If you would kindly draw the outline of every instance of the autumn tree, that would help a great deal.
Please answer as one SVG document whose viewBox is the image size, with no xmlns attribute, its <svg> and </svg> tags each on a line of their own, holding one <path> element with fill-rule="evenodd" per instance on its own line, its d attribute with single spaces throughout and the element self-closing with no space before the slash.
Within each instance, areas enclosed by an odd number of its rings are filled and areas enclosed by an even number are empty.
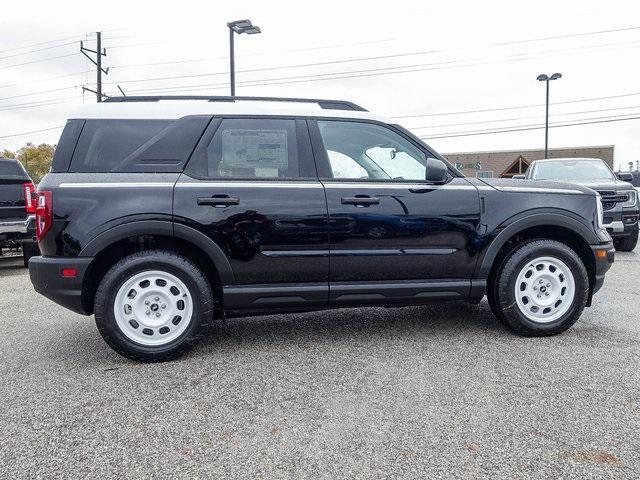
<svg viewBox="0 0 640 480">
<path fill-rule="evenodd" d="M 16 154 L 10 155 L 14 152 L 6 151 L 9 155 L 2 155 L 11 158 L 17 158 L 25 167 L 29 175 L 36 184 L 39 183 L 43 176 L 49 172 L 55 150 L 55 145 L 48 144 L 44 143 L 37 146 L 28 142 L 27 144 L 18 150 Z"/>
</svg>

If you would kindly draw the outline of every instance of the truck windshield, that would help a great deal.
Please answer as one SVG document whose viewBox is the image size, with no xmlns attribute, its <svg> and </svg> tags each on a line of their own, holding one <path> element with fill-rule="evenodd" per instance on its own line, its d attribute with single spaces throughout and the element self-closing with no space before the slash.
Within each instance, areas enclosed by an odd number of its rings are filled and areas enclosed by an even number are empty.
<svg viewBox="0 0 640 480">
<path fill-rule="evenodd" d="M 614 180 L 615 178 L 608 166 L 602 160 L 596 159 L 581 159 L 579 160 L 563 160 L 545 161 L 537 162 L 534 166 L 532 173 L 532 178 L 538 180 Z"/>
</svg>

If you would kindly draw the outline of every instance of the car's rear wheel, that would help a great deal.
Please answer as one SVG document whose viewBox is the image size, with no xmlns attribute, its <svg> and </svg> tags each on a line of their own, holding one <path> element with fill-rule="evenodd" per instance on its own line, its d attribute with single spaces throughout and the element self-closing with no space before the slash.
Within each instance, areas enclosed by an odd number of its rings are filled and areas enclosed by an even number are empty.
<svg viewBox="0 0 640 480">
<path fill-rule="evenodd" d="M 589 283 L 586 269 L 579 256 L 568 245 L 552 240 L 536 240 L 524 244 L 512 252 L 501 266 L 489 295 L 493 295 L 493 308 L 502 322 L 517 333 L 528 336 L 541 336 L 558 334 L 571 327 L 579 318 L 587 302 L 589 290 Z"/>
<path fill-rule="evenodd" d="M 622 239 L 614 239 L 614 245 L 616 250 L 628 252 L 633 251 L 636 247 L 638 240 L 638 232 L 636 228 L 632 233 L 632 234 Z"/>
<path fill-rule="evenodd" d="M 94 309 L 97 327 L 106 342 L 119 353 L 129 358 L 148 362 L 174 359 L 191 349 L 205 334 L 212 321 L 213 311 L 213 297 L 211 288 L 203 272 L 186 258 L 171 252 L 155 250 L 136 253 L 124 258 L 113 266 L 103 278 L 96 293 Z"/>
</svg>

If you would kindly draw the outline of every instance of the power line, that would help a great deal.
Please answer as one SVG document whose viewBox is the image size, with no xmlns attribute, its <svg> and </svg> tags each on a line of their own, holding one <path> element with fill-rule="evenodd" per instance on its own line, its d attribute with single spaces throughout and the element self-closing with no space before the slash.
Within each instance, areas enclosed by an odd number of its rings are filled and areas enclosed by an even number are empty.
<svg viewBox="0 0 640 480">
<path fill-rule="evenodd" d="M 35 43 L 27 45 L 20 47 L 16 47 L 3 50 L 0 50 L 0 53 L 3 53 L 12 51 L 21 50 L 33 47 L 55 43 L 68 40 L 75 39 L 82 35 L 75 35 L 73 36 L 65 37 L 54 40 L 47 41 Z"/>
<path fill-rule="evenodd" d="M 32 134 L 45 132 L 64 128 L 64 124 L 60 126 L 52 127 L 44 129 L 30 131 L 7 135 L 0 136 L 0 139 L 20 136 Z"/>
<path fill-rule="evenodd" d="M 77 42 L 69 42 L 61 44 L 50 46 L 24 52 L 14 54 L 0 57 L 0 60 L 2 60 L 19 56 L 26 55 L 42 51 L 58 48 L 66 46 L 75 44 Z"/>
<path fill-rule="evenodd" d="M 15 64 L 7 65 L 0 66 L 0 69 L 6 69 L 11 68 L 28 65 L 32 64 L 45 62 L 67 57 L 76 56 L 78 53 L 72 53 L 70 54 L 62 55 L 51 57 L 49 57 L 37 60 Z"/>
<path fill-rule="evenodd" d="M 532 124 L 510 127 L 506 127 L 503 129 L 493 129 L 465 131 L 451 132 L 429 136 L 429 135 L 420 136 L 421 139 L 431 139 L 454 138 L 470 136 L 495 134 L 545 129 L 545 124 Z M 635 116 L 633 117 L 620 118 L 614 117 L 600 117 L 604 120 L 593 120 L 585 119 L 585 121 L 581 121 L 570 123 L 549 124 L 549 128 L 554 128 L 574 126 L 615 122 L 640 119 L 640 116 Z"/>
</svg>

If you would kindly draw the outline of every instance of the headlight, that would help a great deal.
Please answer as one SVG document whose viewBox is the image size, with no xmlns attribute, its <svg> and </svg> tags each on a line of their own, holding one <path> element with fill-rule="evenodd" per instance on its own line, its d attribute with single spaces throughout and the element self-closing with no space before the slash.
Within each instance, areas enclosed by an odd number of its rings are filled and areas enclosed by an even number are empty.
<svg viewBox="0 0 640 480">
<path fill-rule="evenodd" d="M 596 195 L 596 202 L 597 206 L 596 211 L 596 217 L 595 221 L 596 225 L 596 229 L 600 229 L 604 228 L 603 225 L 603 209 L 602 200 L 600 195 Z"/>
<path fill-rule="evenodd" d="M 627 200 L 621 204 L 624 207 L 632 207 L 636 206 L 637 202 L 637 192 L 634 188 L 633 190 L 628 190 L 620 193 L 623 193 L 627 195 Z"/>
</svg>

